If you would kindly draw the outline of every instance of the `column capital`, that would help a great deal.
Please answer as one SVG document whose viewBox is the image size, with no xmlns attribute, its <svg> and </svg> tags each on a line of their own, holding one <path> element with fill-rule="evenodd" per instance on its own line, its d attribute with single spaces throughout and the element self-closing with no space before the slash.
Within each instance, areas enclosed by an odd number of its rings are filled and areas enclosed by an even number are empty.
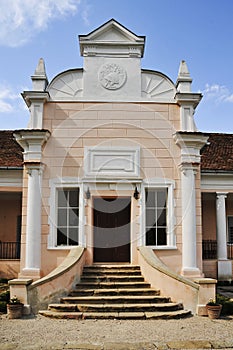
<svg viewBox="0 0 233 350">
<path fill-rule="evenodd" d="M 227 198 L 228 192 L 216 192 L 216 197 L 219 198 Z"/>
<path fill-rule="evenodd" d="M 200 152 L 201 148 L 205 145 L 209 136 L 206 134 L 199 132 L 191 132 L 179 131 L 179 132 L 174 133 L 173 138 L 176 144 L 180 147 L 181 151 L 181 162 L 184 163 L 200 163 L 201 157 Z"/>
<path fill-rule="evenodd" d="M 45 167 L 45 164 L 44 164 L 40 162 L 24 162 L 25 168 L 28 175 L 32 175 L 32 171 L 35 170 L 37 170 L 39 173 L 40 176 L 42 174 Z"/>
<path fill-rule="evenodd" d="M 199 163 L 188 163 L 184 162 L 186 163 L 181 163 L 179 166 L 180 171 L 185 175 L 187 175 L 187 171 L 192 170 L 195 176 L 197 174 L 199 167 Z"/>
<path fill-rule="evenodd" d="M 14 136 L 16 140 L 24 150 L 23 154 L 24 156 L 24 161 L 31 162 L 40 162 L 42 158 L 42 148 L 45 143 L 46 143 L 50 136 L 50 131 L 48 130 L 42 130 L 34 129 L 36 130 L 29 129 L 25 129 L 27 130 L 17 130 L 14 132 Z"/>
</svg>

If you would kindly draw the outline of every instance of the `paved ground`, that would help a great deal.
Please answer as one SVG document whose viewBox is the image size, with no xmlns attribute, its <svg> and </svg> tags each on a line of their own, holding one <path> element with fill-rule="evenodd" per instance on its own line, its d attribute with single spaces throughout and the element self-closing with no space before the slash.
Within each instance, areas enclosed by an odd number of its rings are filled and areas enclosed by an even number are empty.
<svg viewBox="0 0 233 350">
<path fill-rule="evenodd" d="M 5 315 L 0 318 L 0 350 L 64 350 L 68 349 L 79 350 L 153 350 L 158 349 L 162 350 L 175 349 L 233 349 L 233 317 L 223 318 L 216 320 L 211 320 L 206 317 L 191 317 L 186 319 L 174 320 L 131 320 L 126 321 L 116 320 L 59 320 L 49 319 L 42 316 L 33 317 L 16 320 L 9 320 Z"/>
</svg>

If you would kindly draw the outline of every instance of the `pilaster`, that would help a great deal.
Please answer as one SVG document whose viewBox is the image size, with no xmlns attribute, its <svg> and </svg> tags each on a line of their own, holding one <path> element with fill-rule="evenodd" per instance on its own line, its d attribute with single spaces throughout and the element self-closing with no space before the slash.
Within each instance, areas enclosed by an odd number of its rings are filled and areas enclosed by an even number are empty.
<svg viewBox="0 0 233 350">
<path fill-rule="evenodd" d="M 14 133 L 17 142 L 23 147 L 24 163 L 25 168 L 28 175 L 27 200 L 26 234 L 25 253 L 25 265 L 19 276 L 21 278 L 30 278 L 35 280 L 40 278 L 41 258 L 41 199 L 42 175 L 44 166 L 42 162 L 42 147 L 48 139 L 50 135 L 49 130 L 19 130 Z"/>
<path fill-rule="evenodd" d="M 177 132 L 174 136 L 175 143 L 181 148 L 181 161 L 180 165 L 181 175 L 181 187 L 182 209 L 182 274 L 189 277 L 201 277 L 201 272 L 197 265 L 197 250 L 196 207 L 196 190 L 197 192 L 195 175 L 200 171 L 200 151 L 206 142 L 207 140 L 207 135 L 195 132 Z"/>
</svg>

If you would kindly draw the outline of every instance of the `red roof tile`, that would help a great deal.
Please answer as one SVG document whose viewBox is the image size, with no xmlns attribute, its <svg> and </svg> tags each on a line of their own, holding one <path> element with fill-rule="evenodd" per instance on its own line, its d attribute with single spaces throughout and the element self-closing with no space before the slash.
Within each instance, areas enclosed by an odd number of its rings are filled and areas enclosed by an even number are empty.
<svg viewBox="0 0 233 350">
<path fill-rule="evenodd" d="M 201 170 L 229 171 L 233 171 L 233 134 L 229 134 L 211 133 L 209 135 L 208 144 L 204 146 L 202 150 L 201 165 Z"/>
<path fill-rule="evenodd" d="M 16 142 L 13 136 L 13 130 L 0 130 L 0 168 L 3 167 L 22 167 L 23 165 L 23 158 L 22 151 L 23 151 L 19 144 Z"/>
</svg>

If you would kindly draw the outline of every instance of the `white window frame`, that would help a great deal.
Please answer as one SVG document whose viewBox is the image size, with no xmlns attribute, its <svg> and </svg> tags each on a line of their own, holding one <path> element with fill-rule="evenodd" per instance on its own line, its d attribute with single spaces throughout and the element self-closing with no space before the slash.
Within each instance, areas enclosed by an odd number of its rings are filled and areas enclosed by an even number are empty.
<svg viewBox="0 0 233 350">
<path fill-rule="evenodd" d="M 58 190 L 65 189 L 79 189 L 79 242 L 78 246 L 85 247 L 86 245 L 84 234 L 85 219 L 84 212 L 85 201 L 83 195 L 84 191 L 83 184 L 78 178 L 64 178 L 60 179 L 56 179 L 50 180 L 50 200 L 49 198 L 50 213 L 48 216 L 48 222 L 50 230 L 48 238 L 48 249 L 56 249 L 54 250 L 69 249 L 76 248 L 78 245 L 57 245 L 57 216 L 58 194 Z"/>
<path fill-rule="evenodd" d="M 175 182 L 169 179 L 155 179 L 151 180 L 147 180 L 143 182 L 141 189 L 141 238 L 138 245 L 146 246 L 146 195 L 145 194 L 147 189 L 154 190 L 167 189 L 167 245 L 159 245 L 147 246 L 153 249 L 162 250 L 173 249 L 177 249 L 176 245 L 175 226 L 175 222 L 174 209 L 175 205 L 174 196 Z"/>
</svg>

